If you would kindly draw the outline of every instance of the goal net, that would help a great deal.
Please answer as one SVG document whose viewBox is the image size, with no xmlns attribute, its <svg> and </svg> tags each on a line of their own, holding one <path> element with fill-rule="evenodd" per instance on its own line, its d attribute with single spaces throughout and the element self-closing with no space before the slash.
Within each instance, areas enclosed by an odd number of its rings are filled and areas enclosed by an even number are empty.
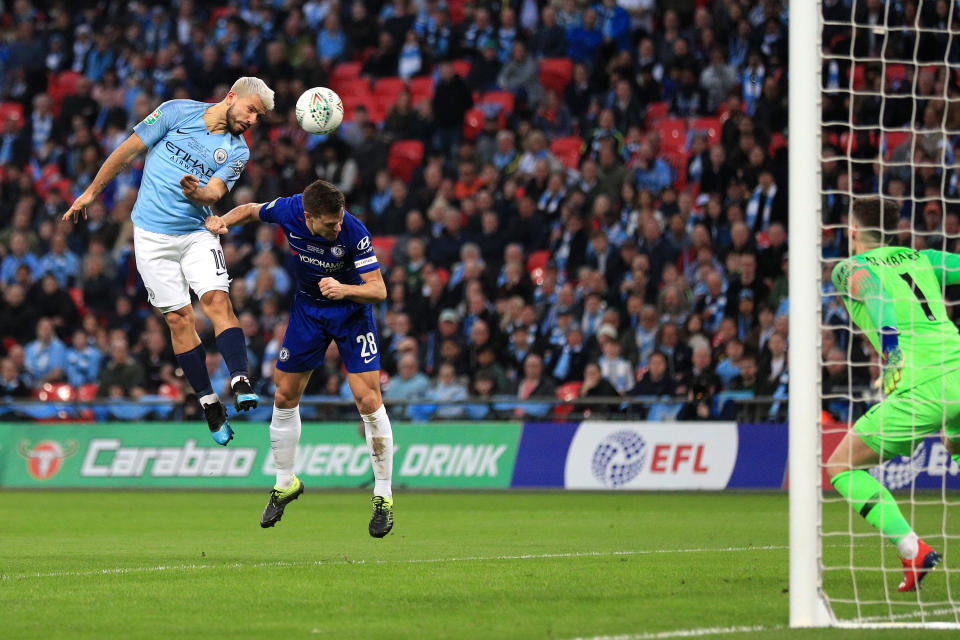
<svg viewBox="0 0 960 640">
<path fill-rule="evenodd" d="M 926 0 L 824 0 L 790 3 L 790 151 L 791 175 L 790 354 L 791 626 L 922 627 L 960 628 L 960 570 L 951 569 L 951 552 L 960 553 L 960 470 L 937 437 L 927 437 L 911 456 L 891 459 L 866 471 L 891 491 L 903 515 L 919 536 L 940 553 L 943 561 L 916 592 L 897 592 L 903 571 L 896 547 L 874 528 L 831 487 L 823 463 L 853 423 L 884 396 L 873 384 L 881 374 L 878 354 L 852 320 L 829 276 L 835 264 L 850 254 L 846 235 L 856 195 L 883 195 L 896 201 L 902 213 L 894 244 L 919 250 L 960 251 L 960 188 L 953 148 L 960 134 L 960 8 L 955 2 Z M 960 299 L 950 287 L 941 287 L 948 319 L 960 319 L 952 300 Z M 821 186 L 817 202 L 805 194 L 813 180 Z M 917 315 L 930 314 L 921 293 L 917 293 Z M 921 365 L 942 368 L 941 361 Z"/>
</svg>

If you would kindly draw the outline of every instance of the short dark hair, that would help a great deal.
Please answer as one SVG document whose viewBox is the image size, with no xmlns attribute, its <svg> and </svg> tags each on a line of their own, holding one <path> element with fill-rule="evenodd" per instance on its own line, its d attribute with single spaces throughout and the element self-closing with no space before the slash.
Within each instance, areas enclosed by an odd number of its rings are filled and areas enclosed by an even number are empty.
<svg viewBox="0 0 960 640">
<path fill-rule="evenodd" d="M 860 232 L 882 244 L 886 244 L 886 238 L 896 233 L 900 217 L 899 206 L 892 200 L 879 197 L 860 197 L 855 200 L 853 206 L 853 213 L 854 221 L 861 227 Z"/>
<path fill-rule="evenodd" d="M 317 180 L 307 186 L 303 193 L 303 208 L 310 215 L 317 216 L 326 214 L 331 215 L 338 215 L 345 204 L 344 195 L 332 184 L 323 180 Z"/>
</svg>

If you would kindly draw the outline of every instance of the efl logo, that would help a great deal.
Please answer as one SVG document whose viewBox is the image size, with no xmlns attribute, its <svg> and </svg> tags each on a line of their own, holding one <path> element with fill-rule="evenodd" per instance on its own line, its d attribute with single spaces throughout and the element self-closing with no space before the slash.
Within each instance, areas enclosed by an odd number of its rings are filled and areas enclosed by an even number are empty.
<svg viewBox="0 0 960 640">
<path fill-rule="evenodd" d="M 63 448 L 59 442 L 52 440 L 46 440 L 39 442 L 31 448 L 27 439 L 19 442 L 18 453 L 26 460 L 28 472 L 37 480 L 44 481 L 54 476 L 61 468 L 63 459 L 71 456 L 77 452 L 77 445 L 75 441 L 68 441 L 67 450 Z"/>
</svg>

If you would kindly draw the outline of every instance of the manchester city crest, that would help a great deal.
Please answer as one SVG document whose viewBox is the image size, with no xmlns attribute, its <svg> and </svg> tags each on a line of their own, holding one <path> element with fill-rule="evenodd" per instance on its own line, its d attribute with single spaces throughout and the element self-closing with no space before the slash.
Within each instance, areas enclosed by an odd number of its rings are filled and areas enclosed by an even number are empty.
<svg viewBox="0 0 960 640">
<path fill-rule="evenodd" d="M 213 158 L 217 164 L 223 164 L 227 159 L 228 155 L 226 150 L 222 148 L 218 148 L 214 151 Z"/>
</svg>

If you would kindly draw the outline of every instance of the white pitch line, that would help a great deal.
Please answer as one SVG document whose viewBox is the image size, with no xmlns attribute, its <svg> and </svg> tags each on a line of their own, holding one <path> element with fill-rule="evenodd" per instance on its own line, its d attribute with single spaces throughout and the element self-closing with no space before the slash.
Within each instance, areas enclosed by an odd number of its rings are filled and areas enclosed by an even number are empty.
<svg viewBox="0 0 960 640">
<path fill-rule="evenodd" d="M 85 571 L 70 571 L 0 575 L 0 580 L 19 580 L 33 578 L 100 576 L 173 571 L 189 571 L 213 569 L 234 569 L 272 567 L 301 567 L 333 565 L 429 564 L 520 560 L 563 559 L 693 553 L 725 553 L 780 550 L 786 550 L 790 547 L 783 545 L 716 548 L 672 549 L 583 552 L 458 557 L 440 558 L 386 560 L 362 560 L 338 559 L 292 562 L 282 561 L 258 563 L 197 564 L 163 565 L 148 567 L 111 568 Z"/>
<path fill-rule="evenodd" d="M 783 626 L 740 626 L 736 627 L 721 627 L 688 629 L 633 634 L 607 635 L 575 638 L 571 640 L 655 640 L 686 637 L 696 637 L 710 635 L 739 634 L 783 629 Z"/>
</svg>

